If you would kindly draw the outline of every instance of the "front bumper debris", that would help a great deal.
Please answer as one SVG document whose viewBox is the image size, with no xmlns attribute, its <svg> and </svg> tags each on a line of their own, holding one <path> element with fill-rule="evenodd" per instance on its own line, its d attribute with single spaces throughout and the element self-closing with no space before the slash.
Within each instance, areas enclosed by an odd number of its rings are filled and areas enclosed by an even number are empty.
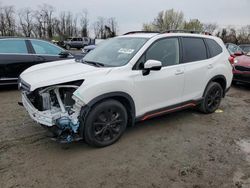
<svg viewBox="0 0 250 188">
<path fill-rule="evenodd" d="M 25 92 L 22 92 L 22 103 L 24 107 L 32 119 L 36 122 L 49 130 L 52 134 L 53 140 L 56 140 L 62 143 L 67 143 L 75 141 L 82 139 L 79 135 L 79 129 L 80 123 L 78 120 L 81 108 L 80 104 L 76 103 L 74 106 L 74 111 L 76 112 L 71 115 L 68 114 L 68 112 L 64 112 L 59 108 L 53 107 L 49 110 L 44 111 L 40 111 L 34 107 L 34 106 L 30 101 Z"/>
</svg>

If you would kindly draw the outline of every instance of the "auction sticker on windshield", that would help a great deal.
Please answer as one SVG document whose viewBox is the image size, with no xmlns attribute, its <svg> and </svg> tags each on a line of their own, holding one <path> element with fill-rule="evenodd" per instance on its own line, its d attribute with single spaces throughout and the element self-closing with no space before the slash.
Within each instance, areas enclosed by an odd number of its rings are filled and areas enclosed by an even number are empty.
<svg viewBox="0 0 250 188">
<path fill-rule="evenodd" d="M 118 53 L 131 54 L 134 52 L 134 49 L 130 49 L 122 48 L 118 51 Z"/>
</svg>

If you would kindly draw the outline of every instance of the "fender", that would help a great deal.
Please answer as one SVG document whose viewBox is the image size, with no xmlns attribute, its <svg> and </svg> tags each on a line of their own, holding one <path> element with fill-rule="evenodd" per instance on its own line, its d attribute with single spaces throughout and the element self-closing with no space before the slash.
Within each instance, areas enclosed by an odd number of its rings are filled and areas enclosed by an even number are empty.
<svg viewBox="0 0 250 188">
<path fill-rule="evenodd" d="M 128 112 L 129 119 L 128 121 L 128 125 L 133 126 L 134 126 L 135 122 L 135 105 L 134 101 L 130 95 L 124 92 L 111 92 L 109 93 L 103 94 L 97 97 L 92 100 L 81 109 L 79 120 L 81 123 L 79 130 L 79 134 L 83 137 L 84 128 L 85 124 L 85 119 L 87 118 L 88 114 L 93 106 L 102 101 L 106 99 L 116 99 L 124 105 Z M 121 102 L 119 99 L 125 99 L 125 100 Z"/>
</svg>

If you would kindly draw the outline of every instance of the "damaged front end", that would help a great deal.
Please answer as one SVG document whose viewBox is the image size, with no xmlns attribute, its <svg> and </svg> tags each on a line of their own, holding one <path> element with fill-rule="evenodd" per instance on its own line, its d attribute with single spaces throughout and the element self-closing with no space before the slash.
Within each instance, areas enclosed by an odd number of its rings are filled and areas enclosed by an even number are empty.
<svg viewBox="0 0 250 188">
<path fill-rule="evenodd" d="M 80 121 L 79 116 L 82 108 L 84 104 L 80 99 L 73 94 L 79 87 L 83 82 L 83 80 L 61 84 L 40 88 L 36 90 L 31 92 L 27 89 L 29 87 L 21 87 L 20 90 L 22 90 L 22 101 L 23 105 L 28 112 L 32 119 L 34 120 L 51 131 L 53 135 L 53 138 L 62 142 L 70 142 L 82 139 L 81 138 L 79 133 Z M 25 84 L 20 83 L 24 86 Z"/>
</svg>

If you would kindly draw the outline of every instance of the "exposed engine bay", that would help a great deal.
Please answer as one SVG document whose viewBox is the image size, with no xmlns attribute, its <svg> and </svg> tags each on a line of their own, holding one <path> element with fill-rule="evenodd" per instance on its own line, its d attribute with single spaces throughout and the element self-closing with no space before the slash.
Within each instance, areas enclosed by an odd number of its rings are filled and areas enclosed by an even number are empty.
<svg viewBox="0 0 250 188">
<path fill-rule="evenodd" d="M 73 94 L 79 87 L 83 81 L 79 81 L 70 83 L 55 85 L 37 89 L 31 92 L 23 91 L 22 96 L 23 104 L 29 113 L 32 118 L 40 124 L 49 129 L 53 133 L 53 137 L 63 142 L 69 142 L 80 139 L 78 135 L 79 128 L 80 124 L 79 117 L 83 103 L 75 96 Z"/>
</svg>

